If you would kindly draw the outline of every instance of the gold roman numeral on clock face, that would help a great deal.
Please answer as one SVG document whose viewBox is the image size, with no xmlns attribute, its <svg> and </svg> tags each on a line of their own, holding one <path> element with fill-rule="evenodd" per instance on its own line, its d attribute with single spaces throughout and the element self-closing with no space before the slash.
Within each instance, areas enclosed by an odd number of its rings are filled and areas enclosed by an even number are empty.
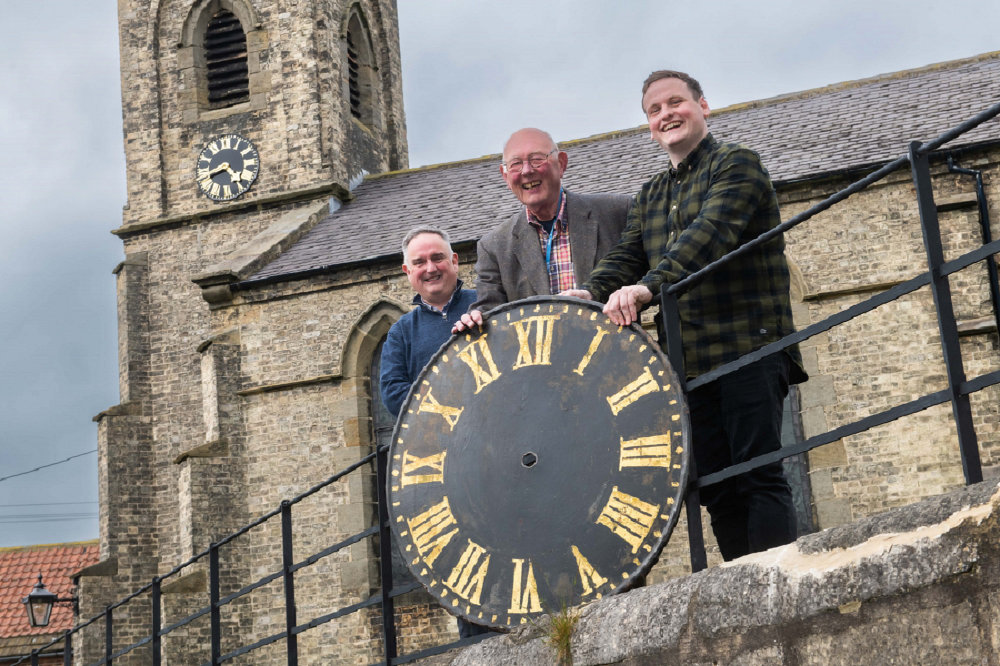
<svg viewBox="0 0 1000 666">
<path fill-rule="evenodd" d="M 649 532 L 657 516 L 658 506 L 650 504 L 621 491 L 615 486 L 607 503 L 595 523 L 608 527 L 615 534 L 632 546 L 632 553 L 636 552 Z"/>
<path fill-rule="evenodd" d="M 474 604 L 479 604 L 483 585 L 490 561 L 490 556 L 483 547 L 467 539 L 467 546 L 446 581 L 446 585 L 453 590 L 456 594 Z"/>
<path fill-rule="evenodd" d="M 512 614 L 520 614 L 542 612 L 535 578 L 530 560 L 512 558 L 513 565 L 514 563 L 511 606 L 507 611 Z M 527 560 L 526 572 L 524 565 Z"/>
<path fill-rule="evenodd" d="M 583 376 L 584 371 L 591 361 L 605 335 L 607 335 L 607 330 L 600 327 L 596 329 L 596 333 L 590 344 L 588 349 L 583 358 L 573 372 L 578 375 Z"/>
<path fill-rule="evenodd" d="M 658 391 L 659 387 L 648 366 L 646 366 L 638 378 L 628 384 L 615 394 L 606 398 L 614 415 L 618 415 L 622 410 L 644 396 Z"/>
<path fill-rule="evenodd" d="M 443 468 L 446 451 L 426 457 L 417 457 L 407 451 L 403 454 L 400 487 L 417 484 L 428 483 L 443 483 Z"/>
<path fill-rule="evenodd" d="M 543 315 L 530 317 L 513 322 L 519 345 L 518 355 L 512 369 L 535 365 L 551 365 L 550 356 L 553 337 L 553 325 L 559 319 L 559 315 Z"/>
<path fill-rule="evenodd" d="M 580 580 L 583 586 L 583 594 L 588 595 L 605 583 L 607 579 L 599 575 L 595 569 L 586 558 L 579 550 L 576 545 L 572 545 L 571 549 L 577 564 Z"/>
<path fill-rule="evenodd" d="M 476 383 L 476 389 L 474 393 L 477 394 L 486 386 L 500 377 L 502 373 L 497 368 L 492 357 L 485 334 L 457 354 L 471 369 Z"/>
<path fill-rule="evenodd" d="M 450 508 L 448 499 L 446 496 L 441 502 L 431 507 L 426 511 L 407 521 L 415 546 L 427 565 L 432 565 L 442 550 L 458 531 L 456 522 Z"/>
<path fill-rule="evenodd" d="M 672 435 L 668 432 L 661 435 L 642 437 L 631 440 L 620 439 L 620 470 L 626 467 L 669 467 L 671 459 L 670 443 Z"/>
<path fill-rule="evenodd" d="M 430 413 L 437 414 L 443 417 L 447 422 L 451 431 L 453 431 L 458 422 L 464 407 L 458 408 L 440 404 L 431 394 L 431 390 L 430 387 L 421 402 L 417 413 Z"/>
</svg>

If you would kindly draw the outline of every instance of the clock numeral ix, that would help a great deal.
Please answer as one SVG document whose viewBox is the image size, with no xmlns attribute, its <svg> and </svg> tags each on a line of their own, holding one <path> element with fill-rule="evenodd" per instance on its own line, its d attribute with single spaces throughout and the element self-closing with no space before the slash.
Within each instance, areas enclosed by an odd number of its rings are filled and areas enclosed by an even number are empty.
<svg viewBox="0 0 1000 666">
<path fill-rule="evenodd" d="M 443 483 L 443 469 L 444 461 L 447 451 L 425 457 L 417 457 L 407 451 L 403 454 L 400 487 L 425 483 Z M 421 469 L 426 469 L 424 474 L 418 473 Z"/>
</svg>

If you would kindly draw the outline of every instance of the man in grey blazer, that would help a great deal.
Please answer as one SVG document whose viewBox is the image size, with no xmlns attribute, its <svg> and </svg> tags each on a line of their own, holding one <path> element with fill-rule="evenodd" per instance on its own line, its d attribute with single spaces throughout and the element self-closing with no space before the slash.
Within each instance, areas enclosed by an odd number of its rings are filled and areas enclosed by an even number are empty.
<svg viewBox="0 0 1000 666">
<path fill-rule="evenodd" d="M 568 163 L 568 155 L 560 150 L 549 134 L 539 129 L 524 128 L 511 135 L 504 147 L 500 171 L 508 187 L 525 206 L 522 210 L 483 236 L 477 245 L 476 282 L 477 300 L 452 330 L 457 332 L 483 323 L 482 313 L 507 302 L 532 296 L 554 294 L 583 284 L 598 261 L 616 244 L 624 228 L 631 197 L 611 194 L 593 195 L 569 193 L 561 187 L 561 180 Z"/>
</svg>

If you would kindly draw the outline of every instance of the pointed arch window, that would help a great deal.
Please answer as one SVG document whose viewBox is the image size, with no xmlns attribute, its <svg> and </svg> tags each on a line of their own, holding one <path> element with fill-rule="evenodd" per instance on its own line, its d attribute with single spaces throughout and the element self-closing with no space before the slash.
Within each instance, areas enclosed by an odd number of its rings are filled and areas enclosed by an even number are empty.
<svg viewBox="0 0 1000 666">
<path fill-rule="evenodd" d="M 354 7 L 348 20 L 346 36 L 347 60 L 346 95 L 351 115 L 366 125 L 373 125 L 373 91 L 375 76 L 375 66 L 370 37 L 358 9 Z"/>
<path fill-rule="evenodd" d="M 213 108 L 226 108 L 249 100 L 249 79 L 246 35 L 238 18 L 231 12 L 224 9 L 217 12 L 209 21 L 206 28 L 203 42 L 209 105 Z"/>
</svg>

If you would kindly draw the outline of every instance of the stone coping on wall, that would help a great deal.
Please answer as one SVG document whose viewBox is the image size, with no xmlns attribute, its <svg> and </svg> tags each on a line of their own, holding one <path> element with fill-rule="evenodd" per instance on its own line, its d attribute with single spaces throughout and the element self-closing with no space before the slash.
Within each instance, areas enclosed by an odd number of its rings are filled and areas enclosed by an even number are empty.
<svg viewBox="0 0 1000 666">
<path fill-rule="evenodd" d="M 685 577 L 595 602 L 578 609 L 579 619 L 570 642 L 574 666 L 597 664 L 846 664 L 923 663 L 946 664 L 996 664 L 1000 648 L 1000 486 L 995 479 L 798 539 L 797 543 L 746 557 Z M 549 639 L 551 621 L 545 618 L 518 631 L 417 663 L 452 666 L 479 664 L 527 666 L 558 663 Z"/>
</svg>

